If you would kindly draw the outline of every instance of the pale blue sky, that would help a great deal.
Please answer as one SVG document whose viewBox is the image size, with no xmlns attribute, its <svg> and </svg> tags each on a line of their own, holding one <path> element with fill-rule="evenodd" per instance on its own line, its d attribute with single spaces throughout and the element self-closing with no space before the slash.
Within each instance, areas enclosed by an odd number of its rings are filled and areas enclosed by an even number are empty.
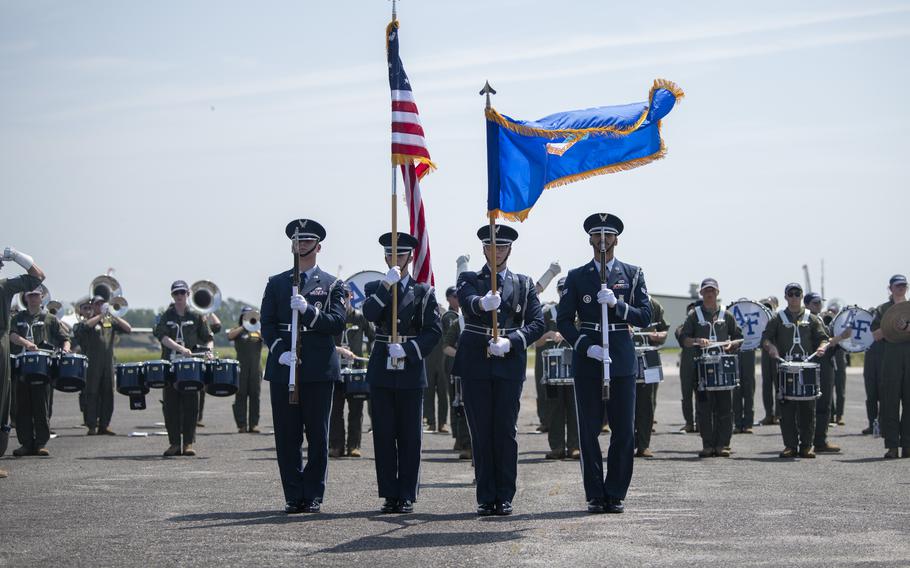
<svg viewBox="0 0 910 568">
<path fill-rule="evenodd" d="M 604 176 L 546 192 L 523 225 L 510 265 L 536 278 L 554 258 L 567 269 L 590 258 L 580 221 L 592 211 L 611 211 L 622 217 L 627 227 L 617 251 L 620 258 L 643 266 L 652 292 L 685 294 L 689 283 L 713 275 L 727 299 L 777 294 L 809 264 L 816 289 L 824 257 L 827 295 L 867 306 L 882 301 L 890 274 L 910 271 L 907 237 L 906 97 L 910 48 L 910 4 L 902 2 L 590 2 L 402 0 L 400 7 L 402 56 L 413 86 L 437 170 L 423 182 L 437 284 L 451 284 L 457 255 L 469 252 L 479 267 L 480 249 L 474 233 L 485 220 L 485 149 L 480 88 L 487 79 L 499 90 L 493 105 L 512 117 L 533 119 L 561 110 L 644 100 L 654 77 L 673 79 L 688 95 L 663 123 L 668 158 L 633 172 Z M 166 304 L 173 279 L 212 279 L 230 296 L 258 303 L 267 275 L 287 269 L 290 258 L 283 228 L 289 219 L 305 216 L 322 221 L 329 233 L 319 264 L 342 276 L 382 266 L 377 236 L 389 228 L 389 98 L 383 34 L 392 8 L 387 0 L 319 2 L 158 1 L 0 2 L 0 186 L 3 194 L 2 241 L 30 253 L 47 270 L 53 295 L 69 301 L 85 293 L 92 277 L 113 265 L 132 305 L 155 307 Z"/>
</svg>

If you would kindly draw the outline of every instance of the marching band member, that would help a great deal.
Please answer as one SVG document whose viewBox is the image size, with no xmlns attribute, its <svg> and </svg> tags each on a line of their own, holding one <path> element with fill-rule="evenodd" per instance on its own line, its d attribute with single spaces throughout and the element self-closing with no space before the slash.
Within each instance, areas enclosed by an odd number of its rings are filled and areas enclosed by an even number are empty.
<svg viewBox="0 0 910 568">
<path fill-rule="evenodd" d="M 549 433 L 550 423 L 550 416 L 553 412 L 554 400 L 550 399 L 546 388 L 542 381 L 543 375 L 542 351 L 556 345 L 546 345 L 552 341 L 548 340 L 535 342 L 535 365 L 534 372 L 536 399 L 536 408 L 539 425 L 536 432 Z M 534 285 L 538 295 L 542 294 L 554 277 L 561 272 L 561 266 L 554 260 Z M 551 332 L 555 332 L 555 309 L 552 323 L 546 322 L 547 335 L 553 337 Z M 549 307 L 541 306 L 546 320 L 548 316 Z"/>
<path fill-rule="evenodd" d="M 214 312 L 205 314 L 204 313 L 203 317 L 210 330 L 213 335 L 219 333 L 222 329 L 222 322 Z M 202 390 L 199 393 L 199 400 L 197 420 L 196 427 L 204 427 L 203 418 L 206 391 Z"/>
<path fill-rule="evenodd" d="M 697 422 L 699 402 L 696 394 L 697 380 L 695 362 L 695 354 L 696 348 L 683 346 L 682 336 L 685 320 L 674 331 L 677 343 L 680 347 L 679 366 L 680 384 L 682 397 L 681 402 L 682 412 L 685 423 L 679 433 L 695 433 L 699 431 Z M 687 305 L 685 311 L 687 317 L 697 305 L 701 305 L 702 301 L 700 299 Z"/>
<path fill-rule="evenodd" d="M 328 461 L 329 422 L 334 388 L 340 380 L 340 365 L 333 338 L 343 332 L 345 319 L 344 295 L 345 286 L 343 281 L 321 270 L 317 264 L 317 257 L 327 233 L 320 223 L 307 219 L 296 219 L 287 225 L 285 231 L 299 264 L 300 287 L 297 294 L 292 297 L 292 287 L 295 277 L 292 269 L 270 277 L 265 289 L 260 310 L 263 339 L 269 350 L 264 379 L 269 382 L 278 464 L 288 514 L 319 512 L 324 495 Z M 289 399 L 290 369 L 296 369 L 296 386 L 299 402 L 293 405 Z M 292 309 L 298 312 L 298 345 L 291 344 Z M 304 466 L 302 451 L 304 432 L 307 440 L 307 461 Z"/>
<path fill-rule="evenodd" d="M 0 269 L 4 262 L 14 261 L 25 270 L 26 274 L 10 278 L 0 278 L 0 456 L 4 455 L 8 446 L 9 434 L 11 429 L 9 424 L 11 387 L 10 382 L 10 353 L 9 336 L 11 303 L 16 294 L 37 288 L 46 276 L 30 256 L 20 252 L 11 247 L 6 247 L 0 258 Z M 0 478 L 5 478 L 9 474 L 4 470 L 0 468 Z"/>
<path fill-rule="evenodd" d="M 771 318 L 762 336 L 762 345 L 772 360 L 778 361 L 782 355 L 788 355 L 798 339 L 798 346 L 804 358 L 824 355 L 828 342 L 828 335 L 820 319 L 803 308 L 802 303 L 803 290 L 801 284 L 793 282 L 784 287 L 787 307 L 780 310 Z M 780 424 L 785 447 L 778 457 L 791 458 L 799 456 L 805 458 L 814 458 L 816 454 L 812 451 L 815 435 L 815 400 L 780 400 L 781 413 Z"/>
<path fill-rule="evenodd" d="M 173 302 L 160 317 L 152 334 L 159 340 L 162 349 L 161 359 L 169 360 L 180 357 L 192 357 L 194 348 L 205 346 L 210 357 L 213 343 L 213 336 L 204 316 L 191 309 L 187 303 L 189 287 L 185 281 L 177 280 L 171 284 L 171 294 Z M 199 393 L 195 391 L 183 392 L 177 390 L 172 382 L 168 382 L 163 389 L 163 412 L 170 445 L 164 453 L 165 457 L 180 455 L 195 457 L 196 453 L 193 447 L 198 419 L 199 401 Z"/>
<path fill-rule="evenodd" d="M 248 331 L 243 324 L 243 316 L 255 310 L 248 306 L 244 306 L 241 311 L 240 318 L 237 326 L 229 330 L 227 334 L 228 339 L 233 341 L 239 366 L 239 384 L 234 403 L 232 407 L 237 428 L 239 433 L 259 433 L 258 425 L 260 416 L 260 397 L 262 376 L 261 361 L 261 354 L 263 343 L 261 331 Z"/>
<path fill-rule="evenodd" d="M 526 371 L 527 348 L 540 338 L 545 330 L 543 318 L 534 283 L 528 276 L 511 272 L 507 267 L 512 244 L 518 237 L 517 231 L 504 225 L 485 226 L 477 231 L 487 262 L 479 272 L 465 271 L 459 275 L 457 288 L 458 300 L 464 312 L 465 326 L 459 340 L 452 373 L 461 377 L 465 411 L 470 431 L 476 476 L 477 515 L 511 515 L 516 486 L 518 454 L 517 425 L 520 398 Z M 498 313 L 499 334 L 497 340 L 492 338 L 493 311 Z M 497 278 L 497 293 L 493 295 L 491 278 Z"/>
<path fill-rule="evenodd" d="M 546 454 L 545 459 L 560 460 L 565 458 L 580 459 L 577 420 L 575 409 L 574 387 L 570 385 L 561 385 L 557 386 L 544 386 L 538 389 L 539 394 L 543 399 L 546 429 L 550 451 Z M 557 329 L 556 305 L 551 303 L 542 307 L 546 332 L 534 344 L 536 353 L 535 368 L 535 380 L 539 386 L 543 383 L 543 351 L 565 344 L 562 336 Z M 557 284 L 557 292 L 561 294 L 565 284 L 565 278 L 561 278 Z"/>
<path fill-rule="evenodd" d="M 114 409 L 114 353 L 115 337 L 121 333 L 130 334 L 132 329 L 129 323 L 110 312 L 110 307 L 101 296 L 95 296 L 91 301 L 91 316 L 75 325 L 74 334 L 79 344 L 82 354 L 88 357 L 89 363 L 86 374 L 86 384 L 84 390 L 84 402 L 85 406 L 84 417 L 88 435 L 116 435 L 109 427 Z"/>
<path fill-rule="evenodd" d="M 646 383 L 636 383 L 635 422 L 635 439 L 636 457 L 654 457 L 650 449 L 650 444 L 656 410 L 658 383 Z M 643 344 L 658 347 L 666 342 L 669 326 L 664 318 L 664 310 L 662 306 L 655 298 L 651 297 L 650 300 L 652 308 L 652 324 L 640 331 L 646 334 L 647 342 L 644 341 L 641 335 L 634 335 L 635 345 Z"/>
<path fill-rule="evenodd" d="M 899 343 L 886 340 L 881 330 L 882 319 L 887 311 L 895 305 L 907 301 L 908 282 L 906 276 L 898 274 L 891 277 L 889 284 L 890 300 L 876 308 L 874 319 L 871 327 L 877 343 L 882 343 L 880 391 L 880 426 L 886 449 L 885 459 L 893 459 L 898 457 L 898 447 L 902 448 L 902 458 L 910 458 L 910 342 Z"/>
<path fill-rule="evenodd" d="M 345 456 L 359 458 L 361 454 L 364 398 L 347 398 L 344 385 L 338 385 L 334 392 L 330 422 L 329 445 L 329 457 L 334 458 Z M 349 289 L 346 294 L 345 305 L 346 310 L 345 329 L 341 337 L 336 339 L 337 350 L 342 358 L 351 360 L 364 357 L 364 342 L 373 343 L 375 336 L 375 326 L 364 317 L 362 310 L 354 308 L 351 302 L 353 294 Z M 348 405 L 347 432 L 345 427 L 344 406 Z"/>
<path fill-rule="evenodd" d="M 778 424 L 781 412 L 779 401 L 777 395 L 778 384 L 777 377 L 777 362 L 770 357 L 765 349 L 761 349 L 760 359 L 762 382 L 762 398 L 765 415 L 760 422 L 761 425 L 771 425 Z M 772 314 L 778 311 L 779 302 L 775 296 L 770 296 L 760 301 Z"/>
<path fill-rule="evenodd" d="M 426 432 L 449 433 L 447 425 L 448 419 L 449 400 L 448 393 L 450 384 L 443 342 L 439 341 L 427 356 L 425 363 L 427 374 L 427 387 L 425 393 L 423 414 L 426 425 Z M 440 319 L 444 310 L 439 306 Z"/>
<path fill-rule="evenodd" d="M 589 513 L 622 513 L 633 470 L 634 439 L 635 380 L 638 365 L 629 326 L 645 327 L 651 324 L 651 308 L 642 269 L 615 259 L 615 248 L 624 227 L 622 221 L 614 215 L 601 213 L 589 216 L 583 223 L 594 257 L 590 262 L 569 272 L 558 308 L 558 327 L 565 340 L 574 346 L 575 393 L 581 451 L 581 464 L 586 498 Z M 603 460 L 598 437 L 601 432 L 605 407 L 609 418 L 611 433 L 606 478 L 603 472 Z M 609 352 L 605 354 L 602 343 L 602 304 L 609 306 Z M 609 398 L 604 405 L 602 393 L 604 389 L 603 360 L 611 360 Z M 606 289 L 601 290 L 601 270 L 607 275 Z M 580 322 L 580 328 L 576 327 L 576 317 Z M 606 265 L 601 266 L 602 254 Z M 606 252 L 601 251 L 602 241 Z"/>
<path fill-rule="evenodd" d="M 33 385 L 20 380 L 16 386 L 16 431 L 21 447 L 13 451 L 13 455 L 19 457 L 28 455 L 49 456 L 46 445 L 50 438 L 48 398 L 51 387 L 49 382 L 38 385 Z M 18 313 L 12 324 L 12 330 L 9 337 L 10 343 L 19 346 L 22 351 L 37 351 L 41 348 L 59 348 L 65 353 L 70 351 L 70 343 L 69 336 L 55 317 L 44 310 L 42 306 L 42 290 L 39 288 L 25 293 L 27 309 Z"/>
<path fill-rule="evenodd" d="M 464 460 L 471 460 L 473 456 L 470 433 L 466 418 L 462 400 L 462 405 L 455 407 L 455 376 L 453 372 L 459 337 L 464 327 L 464 318 L 460 311 L 460 306 L 455 285 L 446 289 L 446 297 L 449 307 L 441 318 L 443 333 L 443 350 L 446 356 L 446 371 L 450 381 L 450 399 L 453 403 L 452 414 L 452 434 L 455 439 L 453 450 L 459 452 L 458 458 Z"/>
<path fill-rule="evenodd" d="M 849 365 L 849 354 L 844 348 L 837 346 L 834 351 L 833 359 L 834 367 L 834 383 L 830 414 L 831 418 L 830 422 L 835 425 L 841 426 L 845 425 L 843 417 L 845 405 L 846 370 Z M 840 310 L 840 306 L 835 302 L 830 302 L 822 316 L 823 323 L 829 328 L 829 333 L 833 333 L 832 323 Z"/>
<path fill-rule="evenodd" d="M 816 411 L 814 445 L 814 453 L 836 453 L 842 451 L 839 446 L 829 443 L 827 438 L 835 378 L 835 356 L 840 338 L 834 337 L 829 343 L 825 354 L 819 357 L 820 396 L 816 401 Z M 830 331 L 823 321 L 821 313 L 822 309 L 822 297 L 817 293 L 811 292 L 804 296 L 804 305 L 810 312 L 821 320 L 826 330 Z M 847 334 L 848 338 L 850 334 L 848 330 Z"/>
<path fill-rule="evenodd" d="M 700 355 L 715 341 L 721 342 L 742 339 L 743 335 L 732 313 L 723 309 L 718 303 L 719 285 L 714 278 L 706 278 L 701 282 L 700 291 L 703 301 L 702 305 L 695 307 L 689 314 L 683 327 L 682 338 L 683 346 L 698 348 L 696 356 Z M 699 452 L 699 457 L 731 457 L 729 448 L 733 429 L 732 410 L 732 390 L 706 391 L 699 385 L 696 395 L 699 401 L 699 429 L 704 448 Z M 738 351 L 738 345 L 726 345 L 724 352 Z"/>
<path fill-rule="evenodd" d="M 440 339 L 441 332 L 440 319 L 433 287 L 428 284 L 418 283 L 409 275 L 408 268 L 417 239 L 408 234 L 398 232 L 396 257 L 392 256 L 392 233 L 385 233 L 378 240 L 385 250 L 385 260 L 390 269 L 382 280 L 368 283 L 364 289 L 363 315 L 377 326 L 376 342 L 370 356 L 367 374 L 370 391 L 375 459 L 379 496 L 384 500 L 381 513 L 411 513 L 418 494 L 422 428 L 423 394 L 427 384 L 424 360 Z M 393 337 L 392 286 L 397 287 L 397 337 Z M 391 363 L 400 360 L 403 369 Z"/>
</svg>

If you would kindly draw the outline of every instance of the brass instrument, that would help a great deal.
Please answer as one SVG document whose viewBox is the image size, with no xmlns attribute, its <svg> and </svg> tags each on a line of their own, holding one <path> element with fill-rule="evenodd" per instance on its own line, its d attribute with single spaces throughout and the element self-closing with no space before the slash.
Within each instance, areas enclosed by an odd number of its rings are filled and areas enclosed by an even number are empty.
<svg viewBox="0 0 910 568">
<path fill-rule="evenodd" d="M 112 298 L 122 296 L 123 292 L 120 284 L 114 277 L 107 275 L 101 275 L 92 280 L 89 291 L 90 297 L 101 296 L 105 302 L 110 302 Z"/>
<path fill-rule="evenodd" d="M 251 333 L 259 333 L 261 330 L 260 313 L 256 309 L 243 314 L 241 318 L 241 323 L 245 330 Z"/>
<path fill-rule="evenodd" d="M 123 318 L 129 310 L 129 305 L 125 297 L 120 296 L 116 296 L 107 303 L 108 307 L 108 313 L 112 316 L 119 318 Z"/>
<path fill-rule="evenodd" d="M 206 280 L 201 280 L 196 282 L 190 287 L 189 302 L 192 308 L 204 315 L 214 313 L 220 307 L 222 298 L 220 290 L 213 282 Z"/>
</svg>

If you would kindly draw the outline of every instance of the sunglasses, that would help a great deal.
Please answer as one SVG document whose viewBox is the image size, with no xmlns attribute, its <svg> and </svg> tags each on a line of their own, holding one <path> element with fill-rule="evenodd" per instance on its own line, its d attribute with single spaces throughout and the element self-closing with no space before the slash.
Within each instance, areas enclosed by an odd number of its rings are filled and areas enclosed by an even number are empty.
<svg viewBox="0 0 910 568">
<path fill-rule="evenodd" d="M 179 290 L 172 292 L 173 297 L 174 296 L 178 296 L 185 295 L 187 294 L 187 291 L 183 290 Z"/>
<path fill-rule="evenodd" d="M 787 297 L 800 297 L 802 296 L 802 292 L 798 290 L 794 290 L 787 293 Z"/>
</svg>

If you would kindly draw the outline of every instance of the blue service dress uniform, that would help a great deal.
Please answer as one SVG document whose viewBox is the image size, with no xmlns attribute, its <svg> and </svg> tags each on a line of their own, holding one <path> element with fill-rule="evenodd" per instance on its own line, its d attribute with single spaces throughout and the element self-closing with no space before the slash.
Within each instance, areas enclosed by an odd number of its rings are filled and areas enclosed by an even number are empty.
<svg viewBox="0 0 910 568">
<path fill-rule="evenodd" d="M 492 332 L 492 313 L 482 310 L 480 300 L 491 288 L 491 272 L 488 265 L 478 272 L 464 271 L 458 278 L 457 295 L 464 314 L 465 325 L 460 336 L 452 374 L 461 377 L 465 410 L 471 438 L 476 477 L 476 494 L 479 505 L 513 501 L 516 490 L 518 452 L 517 425 L 520 397 L 526 374 L 527 348 L 540 338 L 546 330 L 539 300 L 532 280 L 528 276 L 514 273 L 506 269 L 499 274 L 498 286 L 502 300 L 498 310 L 499 334 L 509 340 L 512 346 L 504 357 L 486 356 Z"/>
<path fill-rule="evenodd" d="M 289 404 L 289 366 L 279 364 L 280 354 L 292 350 L 291 337 L 292 312 L 290 305 L 293 278 L 292 269 L 273 276 L 267 282 L 261 306 L 261 333 L 269 351 L 264 379 L 269 382 L 278 464 L 286 502 L 290 507 L 313 501 L 321 502 L 324 494 L 328 460 L 328 431 L 334 385 L 340 381 L 340 365 L 333 338 L 342 332 L 345 324 L 344 282 L 316 267 L 301 273 L 300 294 L 309 302 L 305 312 L 298 317 L 301 346 L 297 383 L 299 405 Z M 307 463 L 303 466 L 302 447 L 304 429 L 307 441 Z"/>
<path fill-rule="evenodd" d="M 586 500 L 625 499 L 633 471 L 634 439 L 635 382 L 638 365 L 630 326 L 645 328 L 651 325 L 652 310 L 642 270 L 638 267 L 614 259 L 607 263 L 608 273 L 607 284 L 617 298 L 616 306 L 609 309 L 610 397 L 606 405 L 602 403 L 603 366 L 601 362 L 586 355 L 590 345 L 601 345 L 601 306 L 596 299 L 601 287 L 599 263 L 592 261 L 568 273 L 559 303 L 557 320 L 559 332 L 574 347 L 575 391 L 582 469 Z M 602 454 L 598 438 L 602 429 L 605 405 L 612 431 L 607 459 L 607 474 L 604 478 Z M 576 328 L 576 316 L 580 323 Z"/>
<path fill-rule="evenodd" d="M 441 339 L 441 325 L 433 287 L 409 277 L 398 283 L 398 341 L 406 352 L 404 370 L 387 370 L 388 347 L 392 326 L 392 292 L 379 281 L 367 282 L 362 310 L 367 320 L 376 324 L 376 338 L 367 369 L 367 380 L 370 387 L 371 415 L 379 496 L 387 500 L 415 502 L 418 493 L 421 448 L 424 389 L 427 385 L 425 358 Z"/>
</svg>

